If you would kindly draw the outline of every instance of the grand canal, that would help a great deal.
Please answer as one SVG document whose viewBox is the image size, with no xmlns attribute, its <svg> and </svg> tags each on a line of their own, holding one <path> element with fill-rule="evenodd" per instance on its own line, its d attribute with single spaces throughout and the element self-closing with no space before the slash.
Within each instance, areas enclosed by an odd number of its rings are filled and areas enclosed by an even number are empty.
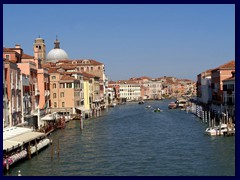
<svg viewBox="0 0 240 180">
<path fill-rule="evenodd" d="M 200 119 L 189 113 L 179 110 L 168 110 L 167 106 L 170 101 L 153 101 L 140 105 L 136 103 L 129 103 L 125 105 L 120 105 L 102 112 L 102 116 L 97 118 L 88 119 L 84 121 L 84 129 L 80 131 L 80 125 L 79 121 L 72 121 L 68 123 L 66 129 L 56 131 L 50 137 L 53 141 L 53 148 L 50 146 L 33 157 L 32 159 L 17 163 L 6 175 L 13 176 L 18 174 L 18 170 L 21 170 L 22 176 L 122 176 L 215 176 L 235 176 L 235 137 L 212 137 L 204 135 L 204 131 L 207 126 Z M 164 111 L 159 113 L 154 113 L 152 109 L 144 108 L 149 104 L 154 107 L 160 107 Z M 59 157 L 58 152 L 58 141 L 59 143 Z M 51 159 L 52 151 L 54 156 Z"/>
</svg>

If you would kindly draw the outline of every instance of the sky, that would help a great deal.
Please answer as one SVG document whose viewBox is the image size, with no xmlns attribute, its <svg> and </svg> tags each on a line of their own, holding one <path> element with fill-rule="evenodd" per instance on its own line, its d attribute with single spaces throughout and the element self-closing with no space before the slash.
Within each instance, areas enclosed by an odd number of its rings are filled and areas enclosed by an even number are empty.
<svg viewBox="0 0 240 180">
<path fill-rule="evenodd" d="M 15 44 L 20 44 L 25 54 L 33 55 L 33 46 L 34 40 L 40 36 L 45 40 L 47 54 L 54 46 L 54 42 L 57 36 L 60 43 L 60 48 L 66 51 L 70 59 L 93 59 L 103 63 L 105 66 L 107 77 L 111 80 L 124 80 L 135 77 L 147 76 L 153 78 L 168 76 L 189 79 L 196 81 L 198 74 L 208 69 L 215 68 L 232 60 L 235 59 L 235 4 L 229 4 L 147 4 L 50 4 L 3 4 L 3 47 L 15 47 Z"/>
</svg>

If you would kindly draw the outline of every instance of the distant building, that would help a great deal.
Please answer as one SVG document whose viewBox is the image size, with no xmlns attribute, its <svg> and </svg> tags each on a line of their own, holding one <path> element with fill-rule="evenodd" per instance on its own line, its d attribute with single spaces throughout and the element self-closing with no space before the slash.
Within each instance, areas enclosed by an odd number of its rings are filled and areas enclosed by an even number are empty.
<svg viewBox="0 0 240 180">
<path fill-rule="evenodd" d="M 227 112 L 233 117 L 235 117 L 235 88 L 236 90 L 235 85 L 235 71 L 232 71 L 232 77 L 228 78 L 224 80 L 223 81 L 223 104 L 226 111 Z"/>
<path fill-rule="evenodd" d="M 235 71 L 235 61 L 233 60 L 229 62 L 224 64 L 224 65 L 219 66 L 219 67 L 212 70 L 211 73 L 212 74 L 211 77 L 212 94 L 212 98 L 213 104 L 219 105 L 223 103 L 223 83 L 222 81 L 226 79 L 231 77 L 232 75 L 232 71 Z"/>
<path fill-rule="evenodd" d="M 117 81 L 117 84 L 119 84 L 120 98 L 124 98 L 128 101 L 139 100 L 141 99 L 141 89 L 140 84 L 137 83 L 133 81 Z"/>
</svg>

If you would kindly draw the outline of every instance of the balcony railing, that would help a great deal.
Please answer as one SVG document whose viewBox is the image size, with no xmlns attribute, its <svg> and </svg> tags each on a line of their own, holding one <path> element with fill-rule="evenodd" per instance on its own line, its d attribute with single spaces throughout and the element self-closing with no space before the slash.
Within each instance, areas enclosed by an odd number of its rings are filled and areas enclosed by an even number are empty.
<svg viewBox="0 0 240 180">
<path fill-rule="evenodd" d="M 36 96 L 40 95 L 40 91 L 39 90 L 35 90 L 35 96 Z"/>
<path fill-rule="evenodd" d="M 49 96 L 50 95 L 50 91 L 49 90 L 45 90 L 45 96 Z"/>
</svg>

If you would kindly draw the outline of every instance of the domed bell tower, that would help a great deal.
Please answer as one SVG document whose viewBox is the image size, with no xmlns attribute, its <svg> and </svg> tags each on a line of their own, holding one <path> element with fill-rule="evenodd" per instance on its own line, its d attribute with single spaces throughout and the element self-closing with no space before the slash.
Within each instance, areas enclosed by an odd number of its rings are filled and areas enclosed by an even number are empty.
<svg viewBox="0 0 240 180">
<path fill-rule="evenodd" d="M 34 59 L 37 64 L 38 64 L 38 68 L 41 68 L 41 65 L 45 63 L 46 55 L 46 47 L 44 41 L 44 39 L 43 39 L 39 37 L 35 39 L 35 42 L 33 46 L 34 52 Z"/>
</svg>

